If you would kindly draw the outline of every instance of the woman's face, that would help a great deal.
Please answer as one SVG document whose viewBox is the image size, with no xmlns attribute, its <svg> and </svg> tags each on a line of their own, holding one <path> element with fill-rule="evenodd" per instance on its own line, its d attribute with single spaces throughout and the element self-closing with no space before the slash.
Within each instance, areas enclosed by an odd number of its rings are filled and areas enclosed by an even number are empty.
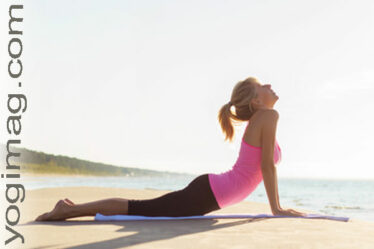
<svg viewBox="0 0 374 249">
<path fill-rule="evenodd" d="M 273 107 L 275 103 L 279 98 L 271 88 L 271 85 L 269 84 L 262 84 L 258 82 L 256 82 L 254 83 L 257 95 L 257 97 L 253 99 L 252 100 L 252 104 L 253 104 L 258 107 L 262 107 L 261 106 L 268 108 L 273 108 Z"/>
</svg>

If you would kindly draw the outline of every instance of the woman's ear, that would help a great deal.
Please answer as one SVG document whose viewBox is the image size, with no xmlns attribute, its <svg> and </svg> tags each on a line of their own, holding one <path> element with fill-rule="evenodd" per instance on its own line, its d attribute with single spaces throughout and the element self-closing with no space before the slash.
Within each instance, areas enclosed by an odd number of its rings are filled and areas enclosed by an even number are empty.
<svg viewBox="0 0 374 249">
<path fill-rule="evenodd" d="M 249 110 L 251 111 L 255 110 L 254 109 L 258 104 L 257 105 L 258 101 L 259 100 L 253 99 L 252 98 L 249 104 Z"/>
<path fill-rule="evenodd" d="M 251 104 L 254 105 L 260 105 L 261 103 L 261 102 L 258 98 L 255 98 L 251 99 L 251 101 L 250 106 Z"/>
</svg>

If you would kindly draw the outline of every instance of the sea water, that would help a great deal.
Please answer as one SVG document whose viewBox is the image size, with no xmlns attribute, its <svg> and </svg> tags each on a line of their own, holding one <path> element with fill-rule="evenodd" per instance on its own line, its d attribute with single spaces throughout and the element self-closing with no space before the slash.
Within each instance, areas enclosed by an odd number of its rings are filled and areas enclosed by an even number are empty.
<svg viewBox="0 0 374 249">
<path fill-rule="evenodd" d="M 335 180 L 313 179 L 294 179 L 278 178 L 278 189 L 281 206 L 298 210 L 298 208 L 311 210 L 315 213 L 338 216 L 344 216 L 356 219 L 370 221 L 374 221 L 374 180 Z M 174 175 L 170 176 L 121 177 L 95 177 L 91 176 L 76 177 L 64 176 L 58 177 L 42 176 L 25 178 L 23 184 L 27 190 L 56 187 L 82 186 L 105 187 L 127 188 L 136 189 L 152 189 L 172 191 L 182 189 L 197 176 L 190 175 Z M 255 202 L 268 203 L 266 192 L 263 181 L 253 193 L 246 198 L 246 200 Z"/>
</svg>

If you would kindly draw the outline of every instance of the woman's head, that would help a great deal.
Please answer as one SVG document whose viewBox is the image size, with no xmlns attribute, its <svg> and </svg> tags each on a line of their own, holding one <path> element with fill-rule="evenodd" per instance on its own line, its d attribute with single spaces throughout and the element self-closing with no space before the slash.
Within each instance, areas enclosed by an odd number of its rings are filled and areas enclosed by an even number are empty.
<svg viewBox="0 0 374 249">
<path fill-rule="evenodd" d="M 278 99 L 278 97 L 272 90 L 270 84 L 261 84 L 255 77 L 249 77 L 244 80 L 237 83 L 234 87 L 232 92 L 230 101 L 235 108 L 235 115 L 231 111 L 231 107 L 230 103 L 226 103 L 220 110 L 218 116 L 219 121 L 221 125 L 222 129 L 226 136 L 225 140 L 229 139 L 231 142 L 234 134 L 234 129 L 231 121 L 245 121 L 249 120 L 252 115 L 257 111 L 261 109 L 272 109 L 275 103 Z"/>
</svg>

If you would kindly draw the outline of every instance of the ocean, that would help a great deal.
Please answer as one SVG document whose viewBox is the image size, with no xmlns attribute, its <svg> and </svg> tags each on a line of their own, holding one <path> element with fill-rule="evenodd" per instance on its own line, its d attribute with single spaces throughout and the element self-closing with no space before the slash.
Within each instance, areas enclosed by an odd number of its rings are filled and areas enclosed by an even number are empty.
<svg viewBox="0 0 374 249">
<path fill-rule="evenodd" d="M 314 179 L 294 179 L 278 178 L 278 187 L 280 202 L 280 206 L 296 209 L 300 208 L 312 210 L 316 213 L 330 215 L 350 217 L 350 218 L 370 221 L 374 221 L 374 180 L 336 180 Z M 182 189 L 197 176 L 186 175 L 172 176 L 160 176 L 135 177 L 97 177 L 91 176 L 77 177 L 63 176 L 59 177 L 41 176 L 23 179 L 22 183 L 27 190 L 54 187 L 81 186 L 95 186 L 138 189 L 148 189 L 167 190 L 172 191 Z M 264 203 L 268 203 L 266 192 L 263 181 L 253 193 L 248 196 L 245 200 Z"/>
</svg>

